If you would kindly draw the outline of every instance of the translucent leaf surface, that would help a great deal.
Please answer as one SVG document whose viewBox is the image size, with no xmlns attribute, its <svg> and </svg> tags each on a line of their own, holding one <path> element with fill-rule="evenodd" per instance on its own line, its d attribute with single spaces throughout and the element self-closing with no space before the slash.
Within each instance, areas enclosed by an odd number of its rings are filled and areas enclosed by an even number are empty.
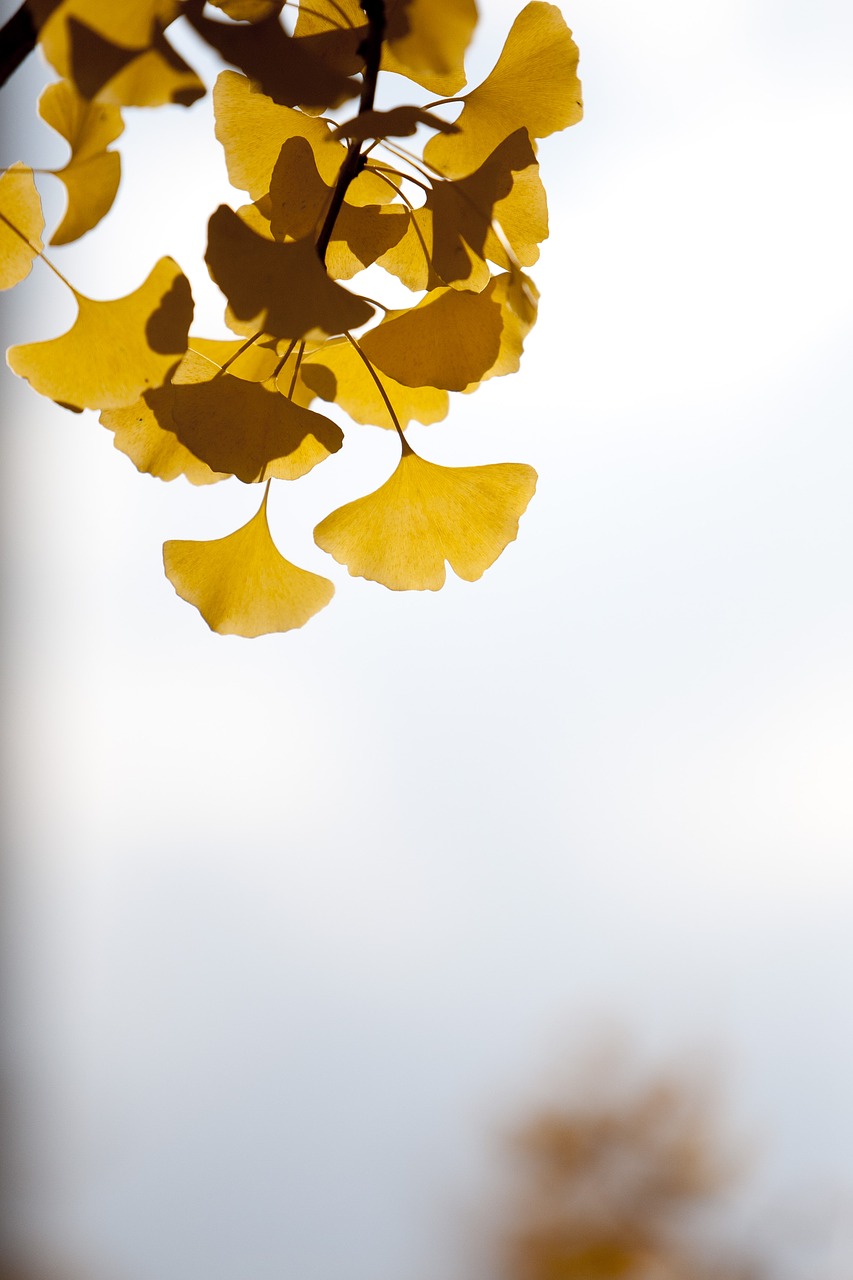
<svg viewBox="0 0 853 1280">
<path fill-rule="evenodd" d="M 204 93 L 204 85 L 169 44 L 163 32 L 179 11 L 177 0 L 135 0 L 121 5 L 109 0 L 32 0 L 42 49 L 52 66 L 65 78 L 71 80 L 84 98 L 97 98 L 121 105 L 155 106 L 170 102 L 188 105 Z"/>
<path fill-rule="evenodd" d="M 273 14 L 278 14 L 282 7 L 282 0 L 209 0 L 214 7 L 221 10 L 234 21 L 259 22 Z"/>
<path fill-rule="evenodd" d="M 229 300 L 229 323 L 234 330 L 248 336 L 259 330 L 281 338 L 297 338 L 318 332 L 325 335 L 333 335 L 364 324 L 374 314 L 374 308 L 330 279 L 319 260 L 311 237 L 284 244 L 264 239 L 245 225 L 233 210 L 221 205 L 210 219 L 206 259 L 211 275 Z"/>
<path fill-rule="evenodd" d="M 28 380 L 35 390 L 61 403 L 78 408 L 116 408 L 134 403 L 144 391 L 167 382 L 187 348 L 187 337 L 193 306 L 189 283 L 172 258 L 160 259 L 142 286 L 130 295 L 113 301 L 95 301 L 75 293 L 79 313 L 70 331 L 52 340 L 11 347 L 7 358 L 12 371 Z"/>
<path fill-rule="evenodd" d="M 541 138 L 578 121 L 582 115 L 581 85 L 577 77 L 578 51 L 558 7 L 536 0 L 524 8 L 513 24 L 499 60 L 485 81 L 466 96 L 464 108 L 457 120 L 461 132 L 451 136 L 439 135 L 428 141 L 423 158 L 445 176 L 453 178 L 472 173 L 506 137 L 523 125 L 532 138 Z"/>
<path fill-rule="evenodd" d="M 395 429 L 387 407 L 368 369 L 350 343 L 345 339 L 331 342 L 303 359 L 299 373 L 304 384 L 323 400 L 336 403 L 356 422 Z M 384 374 L 381 381 L 403 428 L 413 420 L 425 424 L 432 424 L 446 417 L 450 405 L 447 391 L 434 387 L 410 388 Z"/>
<path fill-rule="evenodd" d="M 476 581 L 517 535 L 518 523 L 535 490 L 536 472 L 528 465 L 507 463 L 472 467 L 446 467 L 427 462 L 405 446 L 400 462 L 392 477 L 376 491 L 333 512 L 315 528 L 316 544 L 348 568 L 350 574 L 374 580 L 393 590 L 439 590 L 446 580 L 445 561 L 461 579 Z"/>
<path fill-rule="evenodd" d="M 161 424 L 172 422 L 172 406 L 174 390 L 170 383 L 147 393 L 133 404 L 122 408 L 102 411 L 99 419 L 103 426 L 114 433 L 114 446 L 128 457 L 140 472 L 149 474 L 165 481 L 172 481 L 183 475 L 192 485 L 207 485 L 227 478 L 227 474 L 214 472 L 179 441 L 174 432 Z"/>
<path fill-rule="evenodd" d="M 439 289 L 430 293 L 414 308 L 406 312 L 392 314 L 360 339 L 362 350 L 376 367 L 406 386 L 463 390 L 471 383 L 480 380 L 497 358 L 502 328 L 501 307 L 489 294 L 450 289 Z"/>
<path fill-rule="evenodd" d="M 225 372 L 205 357 L 190 351 L 173 379 L 172 413 L 176 438 L 214 471 L 231 473 L 247 484 L 272 477 L 291 480 L 300 477 L 340 448 L 344 437 L 339 427 L 325 416 L 295 404 L 277 391 L 274 382 L 249 382 Z"/>
<path fill-rule="evenodd" d="M 389 0 L 387 5 L 388 21 L 388 48 L 382 63 L 383 69 L 405 75 L 435 94 L 447 96 L 457 93 L 465 84 L 464 56 L 478 18 L 475 0 Z"/>
<path fill-rule="evenodd" d="M 0 177 L 0 289 L 12 288 L 29 274 L 33 261 L 42 247 L 42 235 L 45 224 L 40 200 L 31 169 L 17 162 Z"/>
<path fill-rule="evenodd" d="M 328 186 L 333 186 L 345 155 L 345 146 L 332 138 L 331 127 L 326 121 L 309 117 L 288 107 L 277 104 L 254 86 L 246 77 L 234 72 L 224 71 L 218 77 L 213 95 L 216 120 L 216 135 L 224 150 L 229 179 L 234 186 L 248 192 L 256 202 L 269 192 L 273 171 L 283 145 L 289 138 L 302 137 L 311 145 L 319 175 Z M 352 204 L 386 203 L 393 198 L 393 192 L 373 174 L 366 172 L 358 177 L 348 190 L 347 199 Z"/>
<path fill-rule="evenodd" d="M 121 165 L 119 154 L 107 151 L 109 144 L 119 137 L 124 128 L 119 108 L 113 105 L 90 102 L 80 96 L 69 80 L 47 86 L 39 100 L 38 109 L 42 119 L 65 138 L 71 149 L 70 161 L 61 169 L 52 172 L 64 182 L 68 196 L 68 207 L 64 218 L 51 240 L 51 244 L 64 244 L 73 241 L 95 226 L 112 206 L 119 185 Z"/>
<path fill-rule="evenodd" d="M 246 525 L 227 537 L 211 541 L 167 541 L 164 546 L 164 568 L 178 595 L 196 607 L 211 629 L 219 633 L 252 637 L 299 628 L 331 600 L 335 588 L 327 579 L 299 568 L 282 557 L 272 540 L 266 514 L 267 498 L 265 494 L 260 510 Z"/>
</svg>

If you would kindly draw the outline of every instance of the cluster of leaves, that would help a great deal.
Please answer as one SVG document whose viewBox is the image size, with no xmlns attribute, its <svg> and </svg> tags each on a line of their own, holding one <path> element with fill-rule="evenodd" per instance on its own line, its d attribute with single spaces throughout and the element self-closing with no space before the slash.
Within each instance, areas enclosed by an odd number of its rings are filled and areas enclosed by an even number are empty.
<svg viewBox="0 0 853 1280">
<path fill-rule="evenodd" d="M 139 470 L 168 481 L 182 475 L 197 486 L 233 477 L 265 488 L 257 514 L 238 531 L 213 541 L 169 541 L 163 550 L 167 577 L 215 631 L 251 636 L 300 626 L 331 600 L 333 583 L 286 561 L 273 543 L 266 516 L 270 482 L 297 479 L 342 447 L 342 428 L 313 405 L 334 402 L 353 422 L 396 430 L 402 456 L 381 488 L 332 512 L 315 528 L 315 542 L 351 572 L 394 589 L 439 589 L 448 563 L 462 579 L 477 580 L 513 539 L 536 484 L 535 471 L 522 463 L 447 468 L 414 453 L 403 432 L 412 420 L 429 425 L 446 417 L 450 392 L 470 392 L 487 379 L 514 372 L 537 311 L 538 292 L 527 274 L 549 229 L 534 142 L 577 121 L 582 113 L 575 44 L 557 7 L 534 0 L 517 16 L 495 67 L 481 84 L 467 93 L 463 58 L 477 21 L 475 0 L 301 0 L 289 30 L 280 0 L 214 0 L 219 16 L 206 16 L 203 0 L 26 0 L 35 38 L 61 79 L 44 90 L 38 112 L 70 144 L 71 158 L 55 174 L 67 187 L 68 208 L 50 243 L 64 245 L 92 229 L 110 208 L 119 185 L 120 159 L 110 146 L 122 132 L 121 108 L 193 103 L 205 88 L 168 42 L 169 25 L 181 17 L 227 62 L 214 87 L 216 129 L 232 184 L 251 201 L 236 210 L 221 205 L 209 220 L 206 263 L 226 299 L 231 341 L 191 335 L 193 304 L 189 282 L 174 261 L 164 257 L 135 292 L 118 300 L 94 301 L 72 287 L 79 314 L 67 334 L 10 349 L 7 362 L 38 391 L 71 410 L 94 409 Z M 16 163 L 0 177 L 0 288 L 22 281 L 37 256 L 60 275 L 43 251 L 44 220 L 32 169 Z M 376 264 L 419 296 L 408 309 L 391 310 L 341 284 Z M 378 111 L 374 104 L 379 74 L 392 73 L 438 101 Z M 428 136 L 420 154 L 400 140 Z M 462 105 L 454 121 L 437 111 Z"/>
</svg>

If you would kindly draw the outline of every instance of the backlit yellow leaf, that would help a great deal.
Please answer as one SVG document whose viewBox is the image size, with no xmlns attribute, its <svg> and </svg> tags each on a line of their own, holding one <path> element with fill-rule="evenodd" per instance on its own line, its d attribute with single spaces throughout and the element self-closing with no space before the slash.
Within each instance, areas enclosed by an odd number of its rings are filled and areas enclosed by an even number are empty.
<svg viewBox="0 0 853 1280">
<path fill-rule="evenodd" d="M 99 421 L 114 434 L 114 446 L 128 457 L 140 472 L 150 474 L 164 481 L 171 481 L 183 475 L 193 485 L 205 485 L 227 478 L 227 474 L 214 472 L 179 441 L 174 432 L 161 424 L 172 422 L 172 404 L 175 390 L 170 383 L 147 393 L 131 406 L 101 412 Z"/>
<path fill-rule="evenodd" d="M 349 341 L 342 339 L 331 341 L 305 357 L 300 365 L 300 376 L 303 383 L 323 400 L 336 403 L 356 422 L 394 429 L 387 407 L 369 371 Z M 412 388 L 402 385 L 383 373 L 381 380 L 402 427 L 413 421 L 431 425 L 446 417 L 449 406 L 448 392 L 435 387 Z"/>
<path fill-rule="evenodd" d="M 347 567 L 351 575 L 369 578 L 393 590 L 439 590 L 446 580 L 445 561 L 463 580 L 476 581 L 517 535 L 519 520 L 534 493 L 537 473 L 528 465 L 507 463 L 470 467 L 446 467 L 420 459 L 404 442 L 402 457 L 392 477 L 376 491 L 329 514 L 315 529 L 315 543 Z"/>
<path fill-rule="evenodd" d="M 282 7 L 282 0 L 210 0 L 213 6 L 221 10 L 234 21 L 259 22 L 274 14 L 279 13 Z"/>
<path fill-rule="evenodd" d="M 114 433 L 114 445 L 131 459 L 138 470 L 169 482 L 182 475 L 193 485 L 208 484 L 227 477 L 228 472 L 215 472 L 177 438 L 173 407 L 177 389 L 173 381 L 145 394 L 132 405 L 119 409 L 102 411 L 100 422 Z M 228 361 L 228 372 L 235 377 L 254 382 L 266 381 L 272 376 L 280 359 L 275 350 L 256 342 L 241 351 L 245 344 L 235 340 L 216 340 L 190 336 L 190 348 L 182 365 L 195 353 L 205 356 L 220 367 Z"/>
<path fill-rule="evenodd" d="M 94 301 L 75 292 L 79 313 L 70 331 L 52 340 L 11 347 L 7 359 L 12 371 L 28 380 L 35 390 L 57 401 L 78 408 L 115 408 L 132 404 L 146 390 L 166 383 L 187 349 L 187 337 L 193 306 L 189 283 L 173 259 L 164 258 L 159 261 L 141 287 L 128 296 L 113 301 Z"/>
<path fill-rule="evenodd" d="M 171 102 L 188 105 L 204 93 L 204 85 L 165 39 L 164 30 L 179 12 L 178 0 L 133 0 L 117 5 L 114 0 L 37 0 L 29 0 L 39 29 L 39 42 L 50 64 L 64 77 L 72 81 L 83 97 L 124 105 L 153 106 Z"/>
<path fill-rule="evenodd" d="M 90 102 L 80 96 L 70 81 L 64 80 L 47 87 L 39 99 L 38 108 L 41 118 L 65 138 L 71 149 L 70 161 L 61 169 L 52 171 L 67 186 L 68 206 L 64 219 L 52 237 L 51 244 L 64 244 L 73 241 L 95 226 L 112 206 L 119 185 L 121 165 L 118 153 L 107 151 L 109 144 L 119 137 L 124 128 L 119 108 L 112 105 Z"/>
<path fill-rule="evenodd" d="M 542 138 L 579 121 L 582 115 L 581 85 L 577 77 L 578 50 L 557 6 L 535 0 L 524 8 L 514 22 L 498 62 L 484 82 L 465 97 L 465 105 L 457 120 L 461 132 L 454 135 L 438 135 L 430 139 L 424 150 L 424 159 L 446 177 L 456 178 L 473 172 L 507 136 L 523 125 L 532 138 Z"/>
<path fill-rule="evenodd" d="M 34 259 L 42 248 L 44 221 L 40 199 L 33 178 L 32 170 L 20 163 L 15 163 L 0 178 L 0 289 L 4 290 L 13 287 L 29 274 Z"/>
<path fill-rule="evenodd" d="M 246 525 L 226 537 L 211 541 L 168 540 L 164 546 L 164 565 L 166 574 L 179 596 L 195 606 L 213 631 L 250 637 L 299 628 L 331 600 L 335 588 L 327 579 L 299 568 L 283 558 L 272 541 L 266 514 L 267 498 L 266 494 L 259 511 Z"/>
<path fill-rule="evenodd" d="M 517 268 L 510 272 L 495 277 L 485 291 L 501 308 L 502 325 L 498 352 L 494 362 L 477 381 L 464 389 L 471 393 L 481 382 L 496 376 L 502 376 L 518 371 L 525 339 L 536 320 L 539 294 L 531 279 Z"/>
<path fill-rule="evenodd" d="M 228 206 L 221 206 L 210 218 L 208 248 L 205 256 L 211 275 L 229 300 L 228 324 L 237 332 L 248 336 L 260 330 L 280 338 L 297 338 L 318 332 L 324 335 L 333 335 L 364 324 L 374 314 L 374 308 L 330 279 L 317 256 L 313 239 L 309 237 L 284 244 L 267 240 L 253 231 Z"/>
<path fill-rule="evenodd" d="M 397 72 L 410 78 L 433 93 L 443 96 L 453 95 L 465 86 L 464 56 L 478 18 L 475 0 L 388 0 L 388 45 L 383 57 L 382 70 Z"/>
<path fill-rule="evenodd" d="M 246 484 L 271 478 L 297 479 L 340 448 L 344 438 L 338 425 L 322 415 L 298 405 L 279 393 L 272 380 L 261 384 L 234 377 L 203 356 L 189 351 L 173 379 L 172 415 L 177 439 L 215 471 L 234 474 Z"/>
<path fill-rule="evenodd" d="M 217 137 L 224 149 L 229 179 L 234 187 L 247 191 L 256 202 L 269 192 L 273 171 L 283 145 L 290 138 L 302 137 L 311 145 L 318 171 L 326 186 L 333 186 L 345 155 L 345 147 L 331 136 L 331 127 L 326 121 L 308 116 L 287 106 L 278 105 L 241 74 L 224 70 L 218 77 L 213 94 Z M 355 204 L 386 203 L 393 198 L 393 192 L 373 174 L 365 171 L 352 183 L 347 193 L 348 203 Z"/>
<path fill-rule="evenodd" d="M 463 390 L 472 382 L 479 381 L 497 358 L 502 328 L 501 307 L 489 294 L 451 289 L 437 289 L 428 294 L 417 306 L 408 311 L 392 313 L 359 339 L 362 350 L 376 367 L 406 386 L 443 388 L 447 390 Z"/>
</svg>

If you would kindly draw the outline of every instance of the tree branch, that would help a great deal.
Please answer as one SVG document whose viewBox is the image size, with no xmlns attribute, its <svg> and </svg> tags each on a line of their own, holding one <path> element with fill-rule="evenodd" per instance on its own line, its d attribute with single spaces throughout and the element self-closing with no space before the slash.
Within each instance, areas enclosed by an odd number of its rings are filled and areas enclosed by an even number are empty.
<svg viewBox="0 0 853 1280">
<path fill-rule="evenodd" d="M 18 67 L 34 49 L 38 34 L 34 19 L 25 1 L 0 30 L 0 87 L 4 85 Z"/>
<path fill-rule="evenodd" d="M 368 19 L 369 29 L 360 49 L 365 63 L 358 115 L 373 109 L 386 24 L 386 17 L 384 0 L 360 0 L 361 6 Z M 347 153 L 340 169 L 331 200 L 316 246 L 321 261 L 325 264 L 325 257 L 335 224 L 349 186 L 365 166 L 366 158 L 361 151 L 362 144 L 360 140 L 352 139 L 348 145 Z"/>
</svg>

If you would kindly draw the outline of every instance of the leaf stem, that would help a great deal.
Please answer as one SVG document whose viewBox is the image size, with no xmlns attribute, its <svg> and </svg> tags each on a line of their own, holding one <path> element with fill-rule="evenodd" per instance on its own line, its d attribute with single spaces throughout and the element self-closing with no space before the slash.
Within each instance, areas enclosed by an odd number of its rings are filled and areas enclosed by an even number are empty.
<svg viewBox="0 0 853 1280">
<path fill-rule="evenodd" d="M 4 214 L 0 211 L 0 218 L 32 251 L 56 276 L 69 290 L 78 299 L 81 295 L 45 255 L 41 249 L 37 248 L 21 230 Z"/>
<path fill-rule="evenodd" d="M 263 331 L 258 331 L 244 342 L 232 355 L 228 357 L 220 368 L 219 372 L 224 373 L 229 367 L 233 363 L 263 335 Z"/>
<path fill-rule="evenodd" d="M 360 47 L 365 61 L 358 115 L 373 109 L 386 24 L 384 0 L 361 0 L 361 6 L 368 18 L 368 32 Z M 328 210 L 316 244 L 316 252 L 325 266 L 325 257 L 335 224 L 349 186 L 364 168 L 366 161 L 360 140 L 352 139 L 348 145 L 346 154 L 337 178 Z"/>
<path fill-rule="evenodd" d="M 358 343 L 347 330 L 344 335 L 350 343 L 366 367 L 378 389 L 401 441 L 404 453 L 412 451 L 406 440 L 397 416 L 385 389 L 374 367 Z"/>
</svg>

